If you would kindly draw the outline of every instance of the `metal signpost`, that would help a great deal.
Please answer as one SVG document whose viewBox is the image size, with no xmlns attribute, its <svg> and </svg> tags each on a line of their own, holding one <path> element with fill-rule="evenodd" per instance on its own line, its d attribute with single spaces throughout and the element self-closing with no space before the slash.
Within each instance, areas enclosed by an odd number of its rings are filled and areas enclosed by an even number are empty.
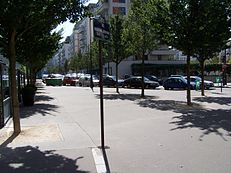
<svg viewBox="0 0 231 173">
<path fill-rule="evenodd" d="M 104 20 L 100 19 L 95 19 L 94 17 L 93 21 L 93 25 L 94 37 L 99 40 L 99 74 L 100 72 L 99 78 L 100 96 L 100 109 L 101 127 L 101 145 L 102 149 L 105 149 L 104 136 L 104 114 L 103 97 L 103 72 L 102 55 L 102 41 L 108 41 L 110 37 L 109 26 Z"/>
</svg>

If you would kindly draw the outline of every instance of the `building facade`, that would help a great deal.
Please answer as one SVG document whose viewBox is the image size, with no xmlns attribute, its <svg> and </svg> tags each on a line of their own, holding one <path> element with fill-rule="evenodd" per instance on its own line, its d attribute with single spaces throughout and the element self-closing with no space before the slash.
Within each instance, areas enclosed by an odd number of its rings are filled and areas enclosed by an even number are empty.
<svg viewBox="0 0 231 173">
<path fill-rule="evenodd" d="M 110 16 L 115 15 L 119 15 L 117 14 L 123 15 L 127 15 L 130 7 L 130 0 L 99 0 L 95 7 L 94 12 L 96 15 L 100 15 L 106 19 L 107 20 L 109 20 Z"/>
</svg>

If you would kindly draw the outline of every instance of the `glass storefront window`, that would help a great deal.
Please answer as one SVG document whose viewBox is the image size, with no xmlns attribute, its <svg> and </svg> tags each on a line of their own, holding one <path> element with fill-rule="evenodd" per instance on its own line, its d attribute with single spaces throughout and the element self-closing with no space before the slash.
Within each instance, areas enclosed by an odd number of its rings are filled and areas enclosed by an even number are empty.
<svg viewBox="0 0 231 173">
<path fill-rule="evenodd" d="M 3 95 L 3 99 L 5 99 L 9 97 L 10 97 L 9 86 L 9 77 L 8 68 L 5 66 L 3 66 L 2 73 L 2 85 Z"/>
</svg>

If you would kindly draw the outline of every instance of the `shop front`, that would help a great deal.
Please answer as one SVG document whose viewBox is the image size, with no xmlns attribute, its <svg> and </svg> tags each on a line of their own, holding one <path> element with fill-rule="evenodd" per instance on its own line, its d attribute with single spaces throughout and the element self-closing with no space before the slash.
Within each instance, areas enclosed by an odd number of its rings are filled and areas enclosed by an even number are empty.
<svg viewBox="0 0 231 173">
<path fill-rule="evenodd" d="M 1 102 L 0 111 L 0 128 L 2 128 L 4 126 L 11 116 L 11 104 L 10 89 L 9 76 L 9 72 L 8 67 L 4 64 L 0 64 L 0 104 Z"/>
</svg>

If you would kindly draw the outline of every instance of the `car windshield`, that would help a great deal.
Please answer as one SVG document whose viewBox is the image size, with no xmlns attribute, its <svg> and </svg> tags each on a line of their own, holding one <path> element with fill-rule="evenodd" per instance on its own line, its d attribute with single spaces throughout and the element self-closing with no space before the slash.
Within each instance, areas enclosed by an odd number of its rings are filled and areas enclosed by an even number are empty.
<svg viewBox="0 0 231 173">
<path fill-rule="evenodd" d="M 181 79 L 186 83 L 187 83 L 187 79 L 186 79 L 183 77 L 178 77 Z"/>
<path fill-rule="evenodd" d="M 151 81 L 146 77 L 144 77 L 144 81 Z"/>
<path fill-rule="evenodd" d="M 109 76 L 114 80 L 116 80 L 116 76 Z"/>
<path fill-rule="evenodd" d="M 93 80 L 98 80 L 99 78 L 98 77 L 93 75 L 93 77 L 92 75 Z"/>
<path fill-rule="evenodd" d="M 192 77 L 191 80 L 193 79 L 193 81 L 201 81 L 201 78 L 196 76 L 194 77 Z"/>
</svg>

